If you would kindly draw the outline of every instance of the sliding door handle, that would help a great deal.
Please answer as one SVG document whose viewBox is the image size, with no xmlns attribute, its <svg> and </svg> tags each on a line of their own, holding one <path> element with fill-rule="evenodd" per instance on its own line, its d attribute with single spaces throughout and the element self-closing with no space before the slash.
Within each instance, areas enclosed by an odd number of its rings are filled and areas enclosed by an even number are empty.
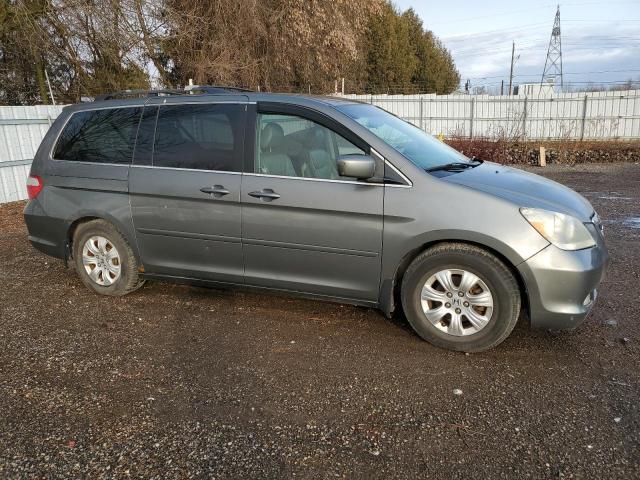
<svg viewBox="0 0 640 480">
<path fill-rule="evenodd" d="M 271 189 L 264 189 L 260 191 L 254 191 L 247 194 L 255 198 L 259 198 L 267 202 L 281 198 L 280 197 L 280 195 L 275 192 Z"/>
<path fill-rule="evenodd" d="M 229 190 L 225 189 L 225 187 L 221 185 L 215 185 L 211 187 L 204 187 L 200 189 L 201 192 L 206 193 L 212 195 L 216 198 L 220 198 L 221 197 L 229 194 L 230 192 Z"/>
</svg>

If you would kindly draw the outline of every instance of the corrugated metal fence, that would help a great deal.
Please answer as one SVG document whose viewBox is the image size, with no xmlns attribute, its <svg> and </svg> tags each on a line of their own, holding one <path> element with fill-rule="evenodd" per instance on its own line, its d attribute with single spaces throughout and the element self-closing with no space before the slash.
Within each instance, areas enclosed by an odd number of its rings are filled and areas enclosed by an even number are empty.
<svg viewBox="0 0 640 480">
<path fill-rule="evenodd" d="M 63 106 L 29 106 L 27 107 L 0 107 L 0 203 L 4 203 L 19 200 L 26 198 L 26 191 L 25 180 L 28 175 L 31 162 L 40 143 L 54 119 L 58 116 Z"/>
<path fill-rule="evenodd" d="M 464 95 L 346 95 L 346 97 L 368 102 L 381 107 L 411 122 L 428 132 L 447 136 L 470 137 L 537 139 L 640 139 L 640 90 L 619 92 L 603 92 L 558 94 L 551 97 Z M 0 107 L 0 203 L 26 199 L 25 181 L 32 158 L 51 123 L 62 110 L 62 106 L 32 106 L 28 107 Z"/>
<path fill-rule="evenodd" d="M 345 97 L 371 103 L 395 114 L 430 133 L 467 138 L 479 137 L 521 139 L 565 139 L 570 140 L 605 139 L 640 139 L 640 90 L 612 92 L 569 93 L 535 97 L 521 95 L 509 96 L 467 95 L 345 95 Z"/>
</svg>

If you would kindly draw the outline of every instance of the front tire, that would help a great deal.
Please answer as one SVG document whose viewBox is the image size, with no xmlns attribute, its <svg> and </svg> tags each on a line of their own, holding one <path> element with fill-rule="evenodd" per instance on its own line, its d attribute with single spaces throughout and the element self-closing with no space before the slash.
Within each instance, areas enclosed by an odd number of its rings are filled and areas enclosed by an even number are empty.
<svg viewBox="0 0 640 480">
<path fill-rule="evenodd" d="M 109 222 L 102 220 L 93 220 L 77 226 L 73 239 L 73 259 L 75 268 L 82 282 L 90 289 L 99 294 L 111 296 L 121 296 L 136 290 L 145 282 L 138 277 L 138 263 L 132 249 L 122 234 Z"/>
<path fill-rule="evenodd" d="M 506 339 L 516 325 L 520 313 L 521 301 L 519 286 L 509 268 L 493 254 L 476 246 L 460 243 L 442 243 L 424 251 L 408 267 L 403 277 L 401 288 L 402 304 L 409 323 L 420 337 L 436 346 L 457 351 L 478 352 L 492 348 Z"/>
</svg>

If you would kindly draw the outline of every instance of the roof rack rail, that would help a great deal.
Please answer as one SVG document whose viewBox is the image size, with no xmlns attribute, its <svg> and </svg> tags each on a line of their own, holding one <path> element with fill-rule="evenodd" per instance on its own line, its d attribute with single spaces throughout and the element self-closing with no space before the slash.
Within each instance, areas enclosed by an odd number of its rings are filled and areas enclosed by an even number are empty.
<svg viewBox="0 0 640 480">
<path fill-rule="evenodd" d="M 206 94 L 216 94 L 234 92 L 252 92 L 253 90 L 241 87 L 228 86 L 208 85 L 189 85 L 185 87 L 185 91 L 192 92 L 202 92 Z"/>
<path fill-rule="evenodd" d="M 237 92 L 252 92 L 252 90 L 239 87 L 227 86 L 203 85 L 190 85 L 182 89 L 168 89 L 146 90 L 142 89 L 126 90 L 115 92 L 97 95 L 94 101 L 112 100 L 117 99 L 135 98 L 161 96 L 180 95 L 215 94 L 219 94 Z"/>
<path fill-rule="evenodd" d="M 174 95 L 184 95 L 190 93 L 183 90 L 171 89 L 145 90 L 141 89 L 137 89 L 135 90 L 127 90 L 103 94 L 98 95 L 95 97 L 95 101 L 118 99 L 148 97 Z"/>
</svg>

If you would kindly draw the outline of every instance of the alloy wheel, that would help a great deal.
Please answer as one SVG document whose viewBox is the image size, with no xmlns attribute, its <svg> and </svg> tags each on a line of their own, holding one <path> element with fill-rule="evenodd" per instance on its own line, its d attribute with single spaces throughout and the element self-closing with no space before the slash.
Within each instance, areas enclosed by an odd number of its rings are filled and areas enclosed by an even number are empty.
<svg viewBox="0 0 640 480">
<path fill-rule="evenodd" d="M 477 333 L 486 327 L 490 322 L 494 308 L 493 295 L 485 282 L 475 274 L 461 269 L 445 269 L 431 275 L 425 283 L 421 291 L 421 301 L 422 309 L 429 322 L 442 332 L 455 336 L 465 336 Z"/>
<path fill-rule="evenodd" d="M 100 236 L 92 236 L 84 243 L 82 254 L 82 260 L 86 272 L 93 282 L 99 285 L 108 287 L 114 283 L 119 279 L 121 272 L 121 260 L 118 252 L 116 248 L 107 238 Z"/>
</svg>

